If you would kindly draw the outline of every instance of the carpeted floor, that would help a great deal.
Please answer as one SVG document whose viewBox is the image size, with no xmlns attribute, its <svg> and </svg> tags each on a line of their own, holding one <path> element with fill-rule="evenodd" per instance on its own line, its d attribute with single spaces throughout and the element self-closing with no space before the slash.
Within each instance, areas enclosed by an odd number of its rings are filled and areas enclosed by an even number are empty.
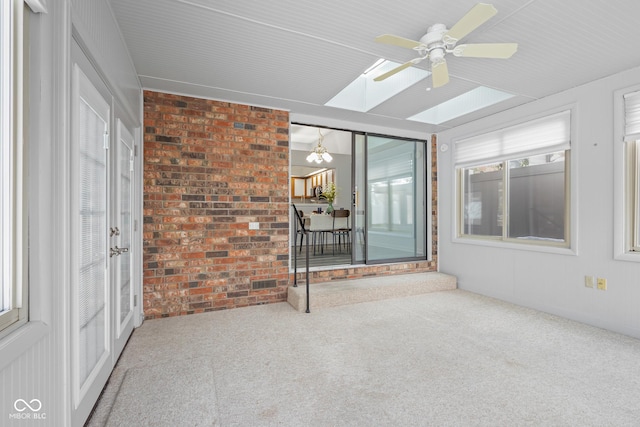
<svg viewBox="0 0 640 427">
<path fill-rule="evenodd" d="M 88 426 L 524 426 L 636 426 L 640 424 L 640 341 L 624 336 L 462 291 L 456 290 L 300 313 L 284 303 L 148 321 L 134 333 L 117 366 Z"/>
</svg>

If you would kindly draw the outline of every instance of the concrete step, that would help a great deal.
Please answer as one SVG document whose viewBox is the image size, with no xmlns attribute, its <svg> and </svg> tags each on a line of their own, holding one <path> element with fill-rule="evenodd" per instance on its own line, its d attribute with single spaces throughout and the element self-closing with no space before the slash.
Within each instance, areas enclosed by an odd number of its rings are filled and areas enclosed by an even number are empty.
<svg viewBox="0 0 640 427">
<path fill-rule="evenodd" d="M 457 288 L 457 277 L 437 272 L 420 273 L 384 276 L 310 284 L 310 311 L 331 307 L 415 295 L 444 290 L 452 290 Z M 306 285 L 300 283 L 297 287 L 289 286 L 287 300 L 295 309 L 302 312 L 306 310 Z"/>
</svg>

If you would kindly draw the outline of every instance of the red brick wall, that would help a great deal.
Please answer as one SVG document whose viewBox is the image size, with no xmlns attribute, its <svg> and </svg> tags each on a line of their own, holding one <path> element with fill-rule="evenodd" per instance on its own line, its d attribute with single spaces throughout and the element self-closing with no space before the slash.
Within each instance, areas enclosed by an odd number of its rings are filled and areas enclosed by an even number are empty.
<svg viewBox="0 0 640 427">
<path fill-rule="evenodd" d="M 289 184 L 288 112 L 146 91 L 144 95 L 144 285 L 143 294 L 144 312 L 147 319 L 238 307 L 285 300 L 288 282 Z M 249 230 L 249 222 L 259 222 L 260 230 Z"/>
</svg>

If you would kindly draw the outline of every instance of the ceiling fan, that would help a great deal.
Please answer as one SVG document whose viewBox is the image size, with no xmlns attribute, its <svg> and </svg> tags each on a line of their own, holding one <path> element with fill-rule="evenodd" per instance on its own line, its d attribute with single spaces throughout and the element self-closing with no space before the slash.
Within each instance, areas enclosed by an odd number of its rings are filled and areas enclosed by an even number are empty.
<svg viewBox="0 0 640 427">
<path fill-rule="evenodd" d="M 393 45 L 415 50 L 419 56 L 375 78 L 374 81 L 381 81 L 399 72 L 428 58 L 431 63 L 432 80 L 434 88 L 442 86 L 449 82 L 449 75 L 445 55 L 451 52 L 454 56 L 461 57 L 492 58 L 509 58 L 517 51 L 518 43 L 506 43 L 456 44 L 460 40 L 487 21 L 498 12 L 492 4 L 478 3 L 449 30 L 444 24 L 435 24 L 428 28 L 427 32 L 418 42 L 398 36 L 387 34 L 376 37 L 375 42 Z"/>
</svg>

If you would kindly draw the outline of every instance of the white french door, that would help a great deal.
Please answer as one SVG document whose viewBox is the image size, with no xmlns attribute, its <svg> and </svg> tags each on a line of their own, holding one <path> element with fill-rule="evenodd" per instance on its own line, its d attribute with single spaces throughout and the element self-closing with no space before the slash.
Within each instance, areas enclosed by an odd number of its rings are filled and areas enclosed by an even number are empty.
<svg viewBox="0 0 640 427">
<path fill-rule="evenodd" d="M 100 394 L 134 327 L 134 284 L 132 272 L 134 145 L 134 136 L 120 119 L 114 127 L 111 95 L 77 44 L 74 43 L 72 72 L 70 194 L 70 316 L 72 425 L 83 425 Z"/>
<path fill-rule="evenodd" d="M 73 69 L 71 174 L 71 353 L 73 420 L 76 426 L 88 415 L 112 369 L 111 314 L 109 263 L 107 231 L 108 215 L 108 183 L 109 163 L 107 146 L 109 134 L 111 109 L 110 104 L 95 87 L 77 63 Z"/>
<path fill-rule="evenodd" d="M 117 125 L 117 138 L 112 150 L 112 172 L 113 213 L 111 223 L 109 227 L 112 288 L 114 292 L 114 321 L 115 325 L 114 336 L 114 355 L 119 355 L 123 349 L 133 329 L 134 309 L 134 293 L 132 277 L 132 270 L 133 202 L 134 138 L 122 121 L 118 120 Z"/>
</svg>

